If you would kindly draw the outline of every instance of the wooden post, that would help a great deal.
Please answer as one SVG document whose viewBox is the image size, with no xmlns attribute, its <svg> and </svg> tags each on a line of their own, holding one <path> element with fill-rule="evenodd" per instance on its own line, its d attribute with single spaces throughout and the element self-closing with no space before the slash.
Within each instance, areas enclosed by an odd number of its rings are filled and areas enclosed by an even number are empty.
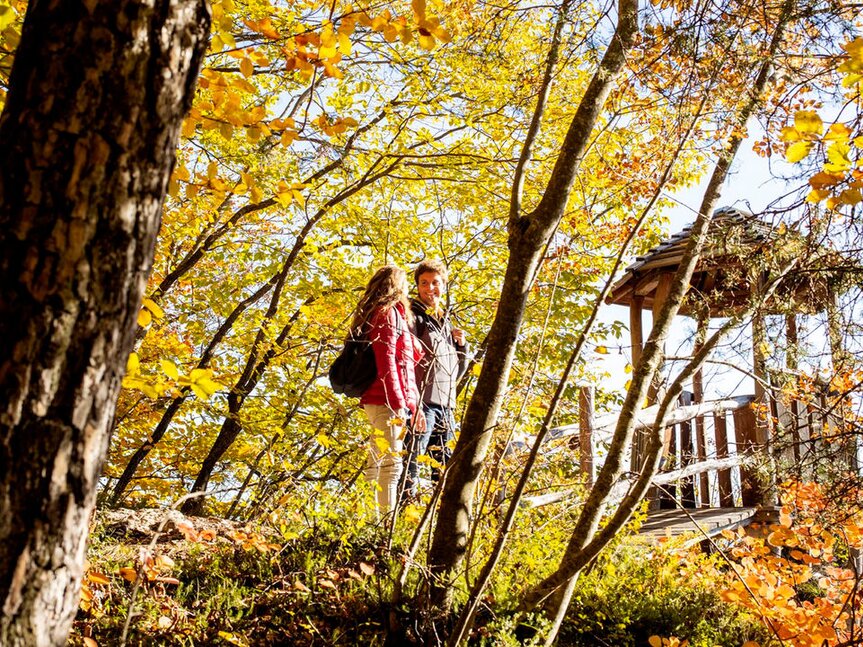
<svg viewBox="0 0 863 647">
<path fill-rule="evenodd" d="M 660 312 L 670 292 L 673 275 L 667 272 L 660 274 L 654 293 L 652 312 L 653 322 L 657 319 Z M 661 396 L 662 386 L 658 371 L 654 380 L 648 393 L 648 404 L 652 405 L 657 403 Z M 668 433 L 664 439 L 665 445 L 667 448 Z M 664 347 L 662 350 L 664 356 Z"/>
<path fill-rule="evenodd" d="M 765 351 L 767 344 L 765 321 L 761 312 L 756 312 L 752 320 L 753 358 L 753 372 L 756 377 L 755 384 L 755 403 L 762 408 L 764 415 L 764 421 L 754 425 L 755 449 L 771 459 L 770 476 L 770 482 L 761 487 L 757 484 L 750 484 L 759 494 L 758 506 L 771 506 L 775 504 L 775 479 L 774 470 L 775 464 L 770 453 L 772 449 L 771 445 L 774 409 L 771 402 L 770 394 L 765 386 L 768 380 L 767 371 L 767 357 Z"/>
<path fill-rule="evenodd" d="M 591 486 L 594 481 L 593 440 L 594 430 L 594 411 L 593 386 L 582 386 L 579 390 L 579 448 L 580 452 L 579 457 L 580 469 L 586 476 L 586 485 Z"/>
<path fill-rule="evenodd" d="M 844 348 L 843 333 L 844 325 L 836 293 L 830 288 L 827 303 L 827 313 L 828 334 L 834 375 L 850 367 L 848 354 Z M 842 441 L 844 459 L 849 467 L 859 474 L 862 466 L 858 464 L 858 456 L 859 434 L 852 434 L 850 438 Z M 824 423 L 831 426 L 843 425 L 848 413 L 847 407 L 844 402 L 834 406 L 837 413 L 828 416 Z"/>
<path fill-rule="evenodd" d="M 752 406 L 746 406 L 734 411 L 734 423 L 738 454 L 744 454 L 751 453 L 757 446 L 756 439 L 756 416 Z M 744 506 L 756 506 L 761 504 L 761 488 L 756 479 L 752 470 L 741 466 L 741 490 L 742 502 Z"/>
<path fill-rule="evenodd" d="M 666 272 L 659 274 L 657 285 L 654 292 L 652 311 L 652 320 L 655 322 L 670 292 L 673 274 Z M 648 391 L 648 405 L 655 405 L 664 395 L 660 372 L 658 369 Z M 673 439 L 674 427 L 666 427 L 663 431 L 663 456 L 667 466 L 673 462 Z M 658 508 L 674 507 L 673 503 L 669 506 L 668 496 L 663 494 L 658 497 Z M 656 503 L 656 488 L 652 488 L 647 497 Z M 675 493 L 674 486 L 668 488 L 668 492 Z M 663 357 L 665 353 L 664 346 L 662 352 Z M 661 369 L 662 362 L 658 365 Z"/>
<path fill-rule="evenodd" d="M 642 354 L 643 346 L 642 314 L 643 302 L 643 297 L 639 295 L 634 294 L 630 308 L 630 330 L 632 363 L 634 370 L 638 365 Z M 633 438 L 630 461 L 630 471 L 637 472 L 641 466 L 641 459 L 644 453 L 644 434 L 637 430 Z"/>
<path fill-rule="evenodd" d="M 691 422 L 687 421 L 680 424 L 679 467 L 683 468 L 692 463 L 694 458 L 692 427 Z M 679 488 L 682 505 L 686 508 L 693 508 L 697 507 L 694 477 L 687 477 L 681 480 Z M 681 393 L 679 401 L 681 406 L 686 406 L 692 404 L 692 394 L 688 392 Z"/>
<path fill-rule="evenodd" d="M 798 366 L 798 335 L 796 315 L 792 313 L 785 316 L 786 329 L 786 367 L 792 372 L 796 373 Z M 795 464 L 799 465 L 801 456 L 801 404 L 796 398 L 790 402 L 789 421 L 791 435 L 793 459 Z"/>
<path fill-rule="evenodd" d="M 714 420 L 717 460 L 729 457 L 728 446 L 728 439 L 726 419 L 724 413 L 714 415 Z M 720 507 L 734 507 L 730 468 L 717 471 L 717 476 L 719 495 L 719 503 Z"/>
<path fill-rule="evenodd" d="M 704 417 L 700 416 L 695 419 L 695 450 L 698 462 L 704 462 L 707 458 L 705 428 Z M 698 324 L 693 352 L 698 352 L 706 339 L 709 323 L 709 312 L 704 308 L 698 315 Z M 710 507 L 711 503 L 710 496 L 708 471 L 699 474 L 699 496 L 700 504 L 705 507 Z M 693 375 L 693 403 L 700 403 L 704 401 L 703 382 L 703 374 L 701 368 Z"/>
</svg>

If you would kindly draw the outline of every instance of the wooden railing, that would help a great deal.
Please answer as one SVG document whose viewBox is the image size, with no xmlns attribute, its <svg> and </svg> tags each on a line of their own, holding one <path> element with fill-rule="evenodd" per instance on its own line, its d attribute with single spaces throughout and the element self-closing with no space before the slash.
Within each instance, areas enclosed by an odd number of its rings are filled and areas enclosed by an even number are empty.
<svg viewBox="0 0 863 647">
<path fill-rule="evenodd" d="M 767 463 L 783 456 L 789 461 L 796 461 L 823 448 L 823 429 L 836 425 L 836 415 L 827 405 L 826 396 L 820 396 L 807 404 L 795 400 L 789 407 L 772 398 L 760 409 L 753 394 L 693 404 L 691 394 L 685 393 L 671 414 L 665 433 L 665 450 L 660 471 L 651 481 L 656 487 L 652 496 L 658 507 L 706 508 L 761 507 L 774 505 L 775 484 L 756 478 L 755 463 Z M 602 460 L 595 450 L 603 440 L 611 437 L 618 418 L 616 413 L 594 416 L 592 387 L 582 387 L 579 398 L 580 408 L 579 423 L 550 429 L 548 442 L 561 449 L 578 451 L 581 470 L 588 485 L 593 481 L 595 466 Z M 644 434 L 654 424 L 658 406 L 651 406 L 637 413 L 635 435 Z M 543 505 L 567 498 L 572 490 L 527 497 L 524 504 L 532 506 Z M 616 486 L 611 498 L 616 499 L 626 491 L 633 479 L 624 477 Z M 645 444 L 633 441 L 636 454 L 631 464 L 637 469 L 644 458 L 637 453 Z"/>
</svg>

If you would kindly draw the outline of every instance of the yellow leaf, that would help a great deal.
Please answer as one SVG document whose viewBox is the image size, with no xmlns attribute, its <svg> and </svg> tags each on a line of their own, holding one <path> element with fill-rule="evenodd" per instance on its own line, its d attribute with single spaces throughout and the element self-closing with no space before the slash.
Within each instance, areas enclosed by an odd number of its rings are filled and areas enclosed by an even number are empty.
<svg viewBox="0 0 863 647">
<path fill-rule="evenodd" d="M 419 39 L 419 43 L 422 48 L 428 51 L 434 50 L 435 45 L 435 40 L 433 36 L 429 34 L 425 34 L 420 31 Z"/>
<path fill-rule="evenodd" d="M 213 180 L 211 179 L 215 178 L 218 172 L 218 165 L 215 161 L 208 164 L 206 175 L 208 179 Z"/>
<path fill-rule="evenodd" d="M 326 46 L 322 45 L 318 53 L 318 57 L 321 59 L 328 59 L 332 58 L 336 56 L 338 50 L 336 45 Z"/>
<path fill-rule="evenodd" d="M 201 388 L 208 396 L 212 395 L 218 391 L 223 388 L 223 385 L 209 378 L 205 377 L 197 380 L 195 384 Z"/>
<path fill-rule="evenodd" d="M 849 159 L 850 147 L 846 142 L 836 141 L 827 149 L 827 156 L 828 162 L 824 167 L 825 171 L 832 172 L 842 172 L 850 169 L 851 163 Z"/>
<path fill-rule="evenodd" d="M 16 15 L 11 6 L 5 5 L 0 5 L 0 31 L 2 31 L 11 24 L 15 21 Z"/>
<path fill-rule="evenodd" d="M 809 141 L 798 141 L 798 142 L 791 144 L 786 151 L 786 158 L 788 162 L 793 163 L 799 162 L 807 156 L 813 147 L 813 143 Z"/>
<path fill-rule="evenodd" d="M 655 635 L 651 635 L 648 640 L 650 647 L 662 647 L 663 643 L 661 637 Z"/>
<path fill-rule="evenodd" d="M 145 328 L 151 324 L 152 320 L 152 316 L 149 310 L 143 308 L 138 312 L 137 322 L 139 326 Z"/>
<path fill-rule="evenodd" d="M 129 356 L 127 361 L 127 365 L 126 369 L 128 374 L 135 374 L 139 370 L 140 362 L 139 357 L 136 352 L 132 352 Z"/>
<path fill-rule="evenodd" d="M 352 45 L 350 39 L 346 33 L 339 32 L 338 37 L 338 50 L 345 56 L 349 56 L 352 51 Z"/>
<path fill-rule="evenodd" d="M 293 200 L 294 191 L 285 191 L 277 194 L 276 197 L 276 201 L 285 208 L 289 207 Z"/>
<path fill-rule="evenodd" d="M 198 398 L 204 401 L 209 401 L 209 394 L 203 389 L 195 383 L 192 383 L 190 386 L 192 390 Z"/>
<path fill-rule="evenodd" d="M 160 319 L 164 317 L 164 312 L 158 304 L 149 298 L 145 298 L 142 305 L 152 313 L 155 318 Z"/>
<path fill-rule="evenodd" d="M 817 203 L 822 201 L 830 195 L 830 191 L 819 189 L 814 189 L 806 196 L 806 201 L 810 203 Z"/>
<path fill-rule="evenodd" d="M 823 129 L 823 123 L 820 117 L 816 112 L 804 110 L 805 111 L 798 111 L 795 115 L 795 127 L 803 136 L 810 135 L 820 135 Z"/>
<path fill-rule="evenodd" d="M 197 368 L 192 370 L 189 376 L 190 381 L 197 382 L 205 378 L 210 378 L 212 375 L 212 370 L 200 368 Z"/>
<path fill-rule="evenodd" d="M 412 0 L 411 5 L 414 12 L 418 20 L 424 18 L 426 11 L 426 0 Z"/>
<path fill-rule="evenodd" d="M 182 131 L 182 135 L 187 138 L 190 138 L 194 136 L 196 132 L 197 121 L 188 117 L 183 123 Z"/>
<path fill-rule="evenodd" d="M 608 350 L 607 347 L 603 346 L 597 346 L 594 351 L 598 354 L 608 354 Z"/>
<path fill-rule="evenodd" d="M 380 436 L 375 436 L 373 439 L 377 447 L 380 452 L 386 452 L 390 450 L 390 445 L 388 441 L 384 437 Z"/>
<path fill-rule="evenodd" d="M 824 138 L 826 141 L 846 141 L 850 138 L 851 132 L 849 128 L 844 124 L 839 123 L 835 123 L 830 126 Z"/>
<path fill-rule="evenodd" d="M 797 129 L 791 126 L 783 127 L 780 133 L 780 140 L 786 142 L 795 142 L 800 140 L 800 134 Z"/>
<path fill-rule="evenodd" d="M 482 364 L 483 363 L 479 362 L 475 364 L 474 365 L 471 371 L 473 375 L 477 377 L 481 374 Z"/>
<path fill-rule="evenodd" d="M 162 359 L 164 360 L 160 360 L 160 364 L 164 373 L 174 380 L 179 380 L 179 375 L 178 370 L 175 364 L 168 360 Z"/>
<path fill-rule="evenodd" d="M 254 65 L 250 58 L 246 57 L 240 63 L 240 70 L 244 77 L 249 78 L 254 74 Z"/>
</svg>

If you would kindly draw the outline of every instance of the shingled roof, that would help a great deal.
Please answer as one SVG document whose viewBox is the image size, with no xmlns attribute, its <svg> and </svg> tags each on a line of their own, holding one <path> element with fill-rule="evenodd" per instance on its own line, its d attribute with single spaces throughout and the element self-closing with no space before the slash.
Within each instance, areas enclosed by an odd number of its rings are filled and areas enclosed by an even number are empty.
<svg viewBox="0 0 863 647">
<path fill-rule="evenodd" d="M 761 267 L 761 274 L 768 273 L 771 261 L 778 265 L 783 261 L 805 252 L 803 236 L 786 230 L 784 226 L 775 227 L 750 213 L 738 209 L 725 207 L 715 210 L 703 252 L 690 282 L 690 296 L 699 295 L 699 299 L 688 299 L 681 305 L 680 314 L 690 314 L 696 301 L 706 304 L 712 317 L 726 316 L 749 301 L 759 274 L 751 270 Z M 676 272 L 691 236 L 691 225 L 661 243 L 627 267 L 621 278 L 613 287 L 607 303 L 631 306 L 635 296 L 642 297 L 642 308 L 653 308 L 660 279 Z M 822 250 L 821 264 L 817 269 L 790 274 L 776 292 L 777 296 L 766 307 L 771 312 L 815 312 L 823 309 L 830 297 L 830 289 L 846 260 L 836 253 Z"/>
</svg>

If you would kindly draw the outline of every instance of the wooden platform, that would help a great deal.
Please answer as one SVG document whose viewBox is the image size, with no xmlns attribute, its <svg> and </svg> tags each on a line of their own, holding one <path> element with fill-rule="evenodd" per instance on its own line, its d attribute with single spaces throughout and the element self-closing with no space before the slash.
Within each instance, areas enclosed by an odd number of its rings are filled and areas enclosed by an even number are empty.
<svg viewBox="0 0 863 647">
<path fill-rule="evenodd" d="M 666 537 L 676 537 L 686 533 L 693 533 L 693 543 L 703 540 L 705 534 L 712 537 L 727 528 L 731 529 L 741 525 L 745 525 L 752 519 L 756 510 L 755 506 L 742 508 L 708 508 L 679 510 L 657 510 L 649 512 L 647 519 L 641 528 L 639 534 L 648 538 L 656 540 Z M 693 522 L 698 523 L 697 528 Z"/>
</svg>

